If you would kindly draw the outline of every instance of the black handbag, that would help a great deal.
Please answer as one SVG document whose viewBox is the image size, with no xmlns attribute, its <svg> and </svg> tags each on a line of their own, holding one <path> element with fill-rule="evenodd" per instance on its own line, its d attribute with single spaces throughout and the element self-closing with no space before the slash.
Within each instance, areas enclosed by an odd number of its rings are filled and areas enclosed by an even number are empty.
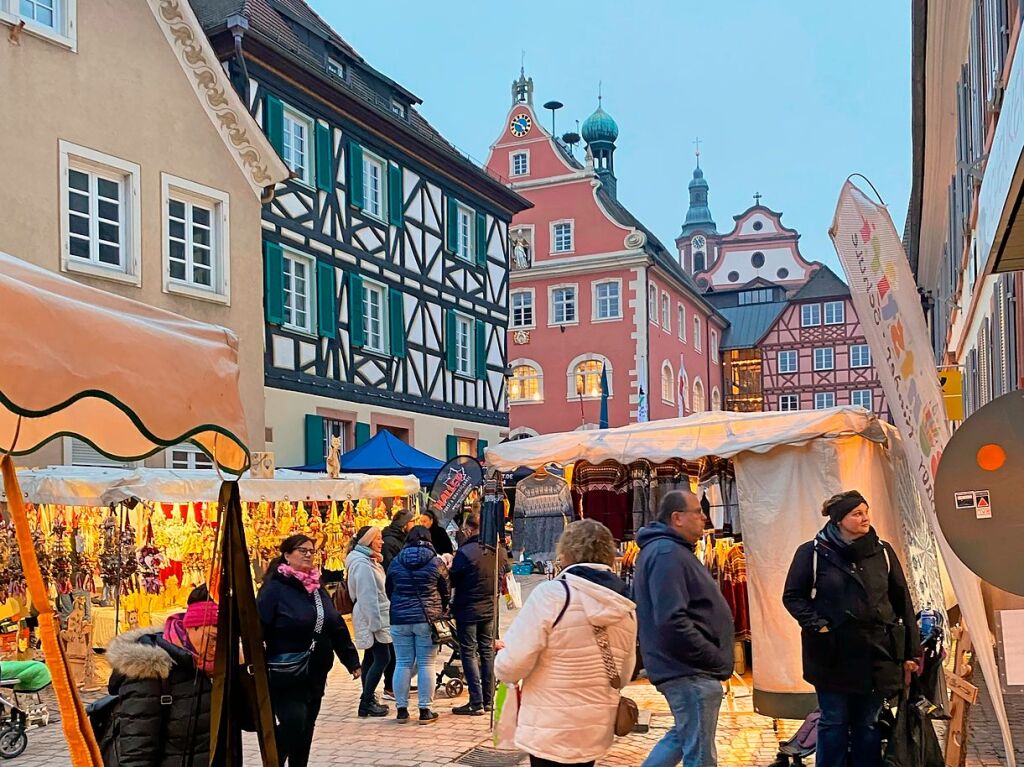
<svg viewBox="0 0 1024 767">
<path fill-rule="evenodd" d="M 319 589 L 313 593 L 316 610 L 316 621 L 311 645 L 306 651 L 291 653 L 285 653 L 268 658 L 267 667 L 271 681 L 277 685 L 300 686 L 309 682 L 311 658 L 323 631 L 325 617 L 323 604 Z"/>
<path fill-rule="evenodd" d="M 417 592 L 416 597 L 419 602 L 424 614 L 424 618 L 430 627 L 431 636 L 433 644 L 440 645 L 450 642 L 453 638 L 453 634 L 450 622 L 442 617 L 441 619 L 432 621 L 430 620 L 424 603 Z"/>
</svg>

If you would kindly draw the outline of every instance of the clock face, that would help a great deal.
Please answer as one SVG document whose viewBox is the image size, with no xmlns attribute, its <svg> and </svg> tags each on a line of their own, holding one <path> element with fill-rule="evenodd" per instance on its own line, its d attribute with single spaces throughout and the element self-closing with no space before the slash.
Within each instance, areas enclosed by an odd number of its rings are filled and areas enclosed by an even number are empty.
<svg viewBox="0 0 1024 767">
<path fill-rule="evenodd" d="M 525 113 L 520 113 L 513 117 L 510 124 L 510 131 L 517 137 L 523 137 L 529 132 L 532 126 L 532 122 L 529 116 Z"/>
<path fill-rule="evenodd" d="M 692 240 L 691 244 L 694 249 L 702 249 L 705 247 L 706 241 L 703 235 L 696 235 Z"/>
</svg>

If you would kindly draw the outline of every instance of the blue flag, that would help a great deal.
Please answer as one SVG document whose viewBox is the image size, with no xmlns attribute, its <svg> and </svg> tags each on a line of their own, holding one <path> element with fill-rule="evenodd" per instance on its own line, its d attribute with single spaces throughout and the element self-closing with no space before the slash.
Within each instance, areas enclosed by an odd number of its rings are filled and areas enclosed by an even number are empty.
<svg viewBox="0 0 1024 767">
<path fill-rule="evenodd" d="M 604 429 L 609 427 L 608 403 L 609 389 L 606 367 L 602 364 L 602 371 L 600 383 L 601 387 L 601 394 L 599 428 Z"/>
</svg>

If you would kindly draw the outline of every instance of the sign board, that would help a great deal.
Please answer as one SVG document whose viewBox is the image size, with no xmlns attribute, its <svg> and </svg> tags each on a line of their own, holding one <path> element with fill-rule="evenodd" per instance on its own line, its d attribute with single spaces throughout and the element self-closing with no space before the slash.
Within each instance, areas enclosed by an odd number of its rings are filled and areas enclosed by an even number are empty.
<svg viewBox="0 0 1024 767">
<path fill-rule="evenodd" d="M 250 476 L 254 479 L 273 479 L 275 475 L 275 457 L 273 452 L 253 452 L 251 455 L 251 461 Z"/>
<path fill-rule="evenodd" d="M 483 484 L 483 472 L 480 462 L 475 458 L 464 455 L 455 457 L 443 466 L 436 477 L 430 492 L 429 508 L 436 516 L 440 525 L 444 528 L 456 517 L 473 488 L 480 488 Z"/>
<path fill-rule="evenodd" d="M 1012 426 L 1024 422 L 1024 393 L 1017 390 L 994 400 L 967 418 L 955 433 L 946 447 L 936 480 L 936 512 L 939 523 L 951 547 L 967 567 L 998 588 L 1024 596 L 1024 569 L 1020 565 L 1020 552 L 1024 550 L 1024 507 L 1020 502 L 1021 489 L 1024 485 L 1024 432 Z"/>
<path fill-rule="evenodd" d="M 1024 609 L 996 611 L 996 622 L 997 651 L 1001 662 L 1001 683 L 1005 693 L 1024 694 Z"/>
</svg>

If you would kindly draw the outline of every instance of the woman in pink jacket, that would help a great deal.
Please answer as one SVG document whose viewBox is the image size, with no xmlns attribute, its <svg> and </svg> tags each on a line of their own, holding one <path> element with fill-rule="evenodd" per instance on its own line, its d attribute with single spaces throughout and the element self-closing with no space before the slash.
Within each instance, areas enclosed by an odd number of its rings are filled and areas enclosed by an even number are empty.
<svg viewBox="0 0 1024 767">
<path fill-rule="evenodd" d="M 613 744 L 615 719 L 621 687 L 630 681 L 634 667 L 637 628 L 635 608 L 624 582 L 612 572 L 615 556 L 615 542 L 607 527 L 591 519 L 570 523 L 558 543 L 558 555 L 563 571 L 559 578 L 537 585 L 507 632 L 495 662 L 495 674 L 501 681 L 522 683 L 522 695 L 515 740 L 516 746 L 531 756 L 531 767 L 591 767 Z M 606 644 L 617 670 L 619 684 L 612 687 L 601 644 Z"/>
</svg>

